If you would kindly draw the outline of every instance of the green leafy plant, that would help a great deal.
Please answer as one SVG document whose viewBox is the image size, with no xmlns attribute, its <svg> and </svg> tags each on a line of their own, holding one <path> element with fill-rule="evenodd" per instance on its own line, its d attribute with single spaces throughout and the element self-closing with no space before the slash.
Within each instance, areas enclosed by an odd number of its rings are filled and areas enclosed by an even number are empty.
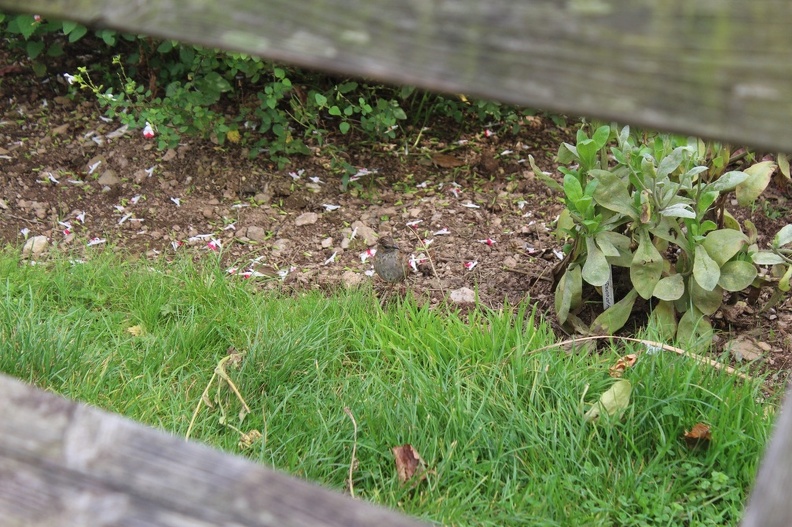
<svg viewBox="0 0 792 527">
<path fill-rule="evenodd" d="M 566 207 L 558 221 L 558 234 L 565 239 L 565 256 L 555 294 L 555 308 L 559 321 L 584 333 L 611 334 L 625 325 L 639 296 L 651 303 L 651 316 L 665 338 L 676 338 L 683 343 L 697 338 L 708 341 L 712 330 L 708 318 L 719 309 L 725 291 L 734 292 L 749 288 L 757 277 L 757 264 L 789 264 L 787 245 L 792 241 L 792 227 L 782 229 L 770 253 L 757 250 L 754 228 L 750 221 L 745 221 L 747 235 L 726 208 L 727 198 L 733 192 L 740 205 L 749 206 L 761 195 L 778 165 L 770 161 L 757 162 L 743 170 L 728 170 L 731 149 L 722 145 L 671 135 L 638 136 L 627 127 L 600 126 L 589 136 L 584 129 L 578 131 L 575 145 L 564 143 L 557 152 L 564 183 L 560 184 L 534 166 L 535 172 L 552 187 L 564 193 Z M 587 327 L 576 315 L 584 302 L 584 284 L 590 285 L 588 296 L 597 288 L 603 298 L 603 312 Z M 620 277 L 628 284 L 617 302 L 613 296 Z M 789 279 L 781 277 L 778 287 L 789 287 Z"/>
</svg>

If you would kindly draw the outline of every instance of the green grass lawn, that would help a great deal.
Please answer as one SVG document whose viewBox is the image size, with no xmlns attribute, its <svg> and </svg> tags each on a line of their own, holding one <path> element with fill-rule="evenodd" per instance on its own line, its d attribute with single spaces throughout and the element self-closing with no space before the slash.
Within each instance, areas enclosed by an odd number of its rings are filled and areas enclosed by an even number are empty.
<svg viewBox="0 0 792 527">
<path fill-rule="evenodd" d="M 241 403 L 225 383 L 214 382 L 192 428 L 192 438 L 345 492 L 354 444 L 358 461 L 352 476 L 355 495 L 427 520 L 450 525 L 737 525 L 769 433 L 775 399 L 766 400 L 759 386 L 671 353 L 643 354 L 625 376 L 634 388 L 624 415 L 587 423 L 582 416 L 615 381 L 607 371 L 621 355 L 642 350 L 640 345 L 616 344 L 601 355 L 569 354 L 554 348 L 533 352 L 554 342 L 554 336 L 529 303 L 497 311 L 482 308 L 462 316 L 450 309 L 421 307 L 410 301 L 395 301 L 382 308 L 369 289 L 325 295 L 314 293 L 283 295 L 258 292 L 253 284 L 225 274 L 214 261 L 168 264 L 128 263 L 106 255 L 85 263 L 57 260 L 33 266 L 20 262 L 16 252 L 0 252 L 0 370 L 67 397 L 75 398 L 183 436 L 219 361 L 233 348 L 242 357 L 238 365 L 227 364 L 227 372 L 252 411 L 240 422 Z M 411 443 L 430 468 L 424 481 L 399 484 L 391 447 Z M 709 423 L 713 434 L 709 448 L 690 449 L 680 437 L 697 422 Z M 246 450 L 239 445 L 240 434 L 257 430 L 263 435 Z M 356 437 L 346 407 L 359 427 Z"/>
</svg>

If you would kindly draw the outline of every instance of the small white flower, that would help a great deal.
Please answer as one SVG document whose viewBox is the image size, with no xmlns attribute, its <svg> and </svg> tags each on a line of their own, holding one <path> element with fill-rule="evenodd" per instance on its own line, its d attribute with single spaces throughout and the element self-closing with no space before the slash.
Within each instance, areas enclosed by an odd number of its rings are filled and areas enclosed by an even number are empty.
<svg viewBox="0 0 792 527">
<path fill-rule="evenodd" d="M 328 204 L 324 204 L 322 205 L 328 212 L 333 211 L 334 211 L 340 208 L 340 205 Z"/>
<path fill-rule="evenodd" d="M 178 208 L 181 205 L 180 198 L 175 197 L 171 197 L 170 199 Z"/>
<path fill-rule="evenodd" d="M 478 209 L 482 208 L 478 205 L 477 205 L 470 202 L 462 204 L 463 207 L 474 209 Z"/>
<path fill-rule="evenodd" d="M 336 254 L 337 256 L 337 251 L 336 251 L 327 259 L 323 262 L 323 265 L 327 265 L 331 263 L 335 262 Z"/>
<path fill-rule="evenodd" d="M 450 234 L 450 232 L 448 228 L 444 228 L 442 229 L 437 231 L 432 234 L 436 235 L 446 235 Z"/>
</svg>

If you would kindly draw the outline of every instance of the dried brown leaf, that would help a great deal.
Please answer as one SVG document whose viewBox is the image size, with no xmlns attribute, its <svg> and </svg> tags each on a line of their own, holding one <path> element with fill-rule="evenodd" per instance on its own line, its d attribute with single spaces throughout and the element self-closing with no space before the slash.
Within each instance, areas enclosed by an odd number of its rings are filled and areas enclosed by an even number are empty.
<svg viewBox="0 0 792 527">
<path fill-rule="evenodd" d="M 709 425 L 702 423 L 696 423 L 690 431 L 686 430 L 683 437 L 685 441 L 690 448 L 708 448 L 711 440 L 711 431 Z"/>
<path fill-rule="evenodd" d="M 425 479 L 426 463 L 412 445 L 408 444 L 402 445 L 391 448 L 395 458 L 397 474 L 401 483 L 405 483 L 413 477 L 420 468 L 419 479 Z"/>
<path fill-rule="evenodd" d="M 628 354 L 618 359 L 618 360 L 609 370 L 610 376 L 616 378 L 621 377 L 623 373 L 626 369 L 631 368 L 636 363 L 637 359 L 637 354 Z"/>
</svg>

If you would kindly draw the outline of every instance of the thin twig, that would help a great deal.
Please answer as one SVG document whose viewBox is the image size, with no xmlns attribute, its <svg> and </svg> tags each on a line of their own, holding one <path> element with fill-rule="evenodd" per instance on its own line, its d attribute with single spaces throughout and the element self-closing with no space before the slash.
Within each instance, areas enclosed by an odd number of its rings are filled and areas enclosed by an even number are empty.
<svg viewBox="0 0 792 527">
<path fill-rule="evenodd" d="M 539 348 L 531 351 L 537 352 L 579 342 L 595 340 L 613 339 L 641 343 L 649 347 L 653 347 L 658 348 L 692 358 L 692 359 L 711 366 L 716 369 L 722 370 L 727 373 L 735 375 L 745 380 L 755 381 L 756 379 L 729 366 L 717 362 L 712 359 L 672 346 L 657 342 L 629 337 L 617 336 L 589 336 L 587 337 L 575 338 Z"/>
<path fill-rule="evenodd" d="M 357 435 L 357 424 L 355 419 L 351 411 L 348 407 L 344 407 L 344 411 L 351 420 L 353 424 L 353 447 L 351 460 L 350 464 L 349 471 L 348 483 L 351 497 L 355 498 L 354 497 L 353 474 L 354 468 L 357 462 L 356 459 Z"/>
<path fill-rule="evenodd" d="M 217 375 L 216 371 L 212 376 L 203 393 L 198 402 L 193 414 L 185 437 L 185 441 L 189 440 L 191 433 L 193 427 L 199 411 L 202 404 L 206 397 L 208 397 L 208 392 Z"/>
</svg>

